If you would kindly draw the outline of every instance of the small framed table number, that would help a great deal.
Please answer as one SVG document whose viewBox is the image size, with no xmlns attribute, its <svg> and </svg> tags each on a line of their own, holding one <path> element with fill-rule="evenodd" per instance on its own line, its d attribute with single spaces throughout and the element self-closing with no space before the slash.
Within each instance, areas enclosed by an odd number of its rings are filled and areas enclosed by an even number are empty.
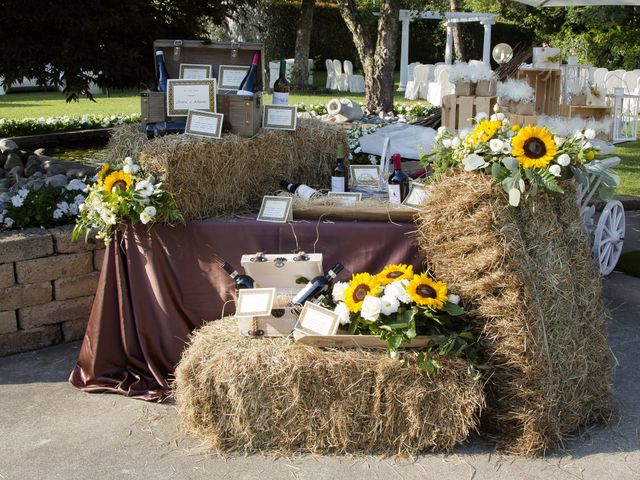
<svg viewBox="0 0 640 480">
<path fill-rule="evenodd" d="M 292 211 L 292 203 L 293 199 L 292 197 L 270 196 L 264 196 L 257 219 L 259 221 L 278 223 L 284 223 L 293 220 Z"/>
<path fill-rule="evenodd" d="M 252 317 L 270 315 L 276 295 L 276 288 L 255 288 L 253 289 L 242 289 L 238 291 L 238 296 L 235 317 Z"/>
<path fill-rule="evenodd" d="M 190 110 L 196 110 L 212 112 L 216 112 L 216 80 L 212 78 L 208 79 L 191 80 L 181 79 L 169 79 L 167 82 L 167 116 L 187 116 Z"/>
<path fill-rule="evenodd" d="M 181 79 L 195 80 L 196 79 L 204 79 L 213 78 L 212 73 L 212 66 L 204 64 L 180 64 L 179 77 Z"/>
<path fill-rule="evenodd" d="M 379 186 L 379 179 L 381 175 L 381 165 L 350 165 L 350 173 L 353 185 Z"/>
<path fill-rule="evenodd" d="M 218 90 L 238 90 L 242 81 L 246 75 L 250 68 L 250 66 L 226 65 L 219 65 L 218 84 Z"/>
<path fill-rule="evenodd" d="M 185 134 L 189 134 L 199 136 L 219 139 L 221 136 L 224 116 L 223 114 L 201 111 L 189 110 L 185 130 Z"/>
<path fill-rule="evenodd" d="M 409 194 L 403 202 L 403 204 L 412 208 L 419 208 L 424 201 L 428 198 L 429 192 L 424 184 L 412 182 L 411 186 L 411 190 Z"/>
<path fill-rule="evenodd" d="M 297 106 L 267 105 L 265 105 L 263 115 L 263 128 L 267 129 L 290 130 L 296 130 L 297 122 Z"/>
<path fill-rule="evenodd" d="M 332 311 L 310 302 L 306 302 L 299 317 L 294 330 L 305 335 L 336 335 L 339 325 L 338 315 Z"/>
<path fill-rule="evenodd" d="M 341 205 L 349 206 L 353 206 L 358 202 L 362 200 L 362 192 L 328 192 L 328 197 L 336 199 Z"/>
</svg>

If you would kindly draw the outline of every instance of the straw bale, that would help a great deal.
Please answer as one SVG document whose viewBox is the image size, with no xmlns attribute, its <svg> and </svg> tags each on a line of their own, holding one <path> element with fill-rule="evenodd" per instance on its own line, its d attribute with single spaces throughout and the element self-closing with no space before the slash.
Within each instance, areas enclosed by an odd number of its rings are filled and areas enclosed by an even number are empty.
<svg viewBox="0 0 640 480">
<path fill-rule="evenodd" d="M 468 375 L 466 363 L 458 359 L 446 361 L 440 373 L 430 375 L 386 357 L 383 351 L 352 349 L 323 349 L 297 344 L 285 338 L 251 339 L 239 336 L 234 319 L 230 317 L 207 324 L 196 331 L 176 370 L 174 393 L 184 432 L 201 440 L 209 450 L 240 453 L 259 452 L 281 455 L 304 453 L 411 455 L 427 450 L 447 450 L 466 439 L 470 431 L 475 429 L 484 400 L 482 384 Z"/>
<path fill-rule="evenodd" d="M 144 147 L 149 142 L 141 124 L 125 124 L 113 129 L 112 133 L 105 151 L 105 162 L 112 164 L 121 164 L 124 158 L 128 157 L 137 158 Z"/>
<path fill-rule="evenodd" d="M 331 173 L 335 165 L 336 147 L 339 141 L 347 145 L 345 132 L 334 126 L 314 120 L 300 119 L 296 132 L 271 130 L 264 131 L 251 138 L 243 138 L 236 135 L 225 135 L 218 140 L 186 135 L 170 135 L 147 142 L 140 155 L 140 161 L 145 170 L 163 181 L 165 189 L 173 195 L 180 210 L 187 220 L 223 216 L 230 216 L 257 210 L 264 195 L 277 191 L 281 180 L 308 184 L 316 188 L 326 188 L 330 182 Z"/>
<path fill-rule="evenodd" d="M 512 453 L 530 455 L 545 452 L 581 427 L 591 423 L 608 421 L 612 412 L 612 360 L 607 342 L 607 327 L 610 317 L 602 298 L 602 284 L 590 248 L 589 240 L 582 232 L 573 183 L 567 183 L 565 195 L 539 195 L 516 208 L 509 207 L 502 191 L 492 186 L 492 179 L 485 174 L 460 172 L 440 179 L 432 185 L 430 198 L 424 203 L 418 217 L 418 242 L 436 276 L 460 294 L 478 329 L 482 334 L 484 351 L 492 367 L 487 386 L 487 407 L 483 414 L 481 429 L 493 436 L 500 446 Z"/>
</svg>

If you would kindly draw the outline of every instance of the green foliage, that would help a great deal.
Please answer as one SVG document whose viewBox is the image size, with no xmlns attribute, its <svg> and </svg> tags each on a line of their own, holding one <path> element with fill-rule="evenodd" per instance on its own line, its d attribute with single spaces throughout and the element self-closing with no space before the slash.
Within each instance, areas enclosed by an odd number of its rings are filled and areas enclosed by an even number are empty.
<svg viewBox="0 0 640 480">
<path fill-rule="evenodd" d="M 141 114 L 131 114 L 126 116 L 114 115 L 86 115 L 73 117 L 65 116 L 14 119 L 8 118 L 0 118 L 0 137 L 7 137 L 33 135 L 48 133 L 72 131 L 91 129 L 112 127 L 123 124 L 136 123 L 140 122 Z"/>
</svg>

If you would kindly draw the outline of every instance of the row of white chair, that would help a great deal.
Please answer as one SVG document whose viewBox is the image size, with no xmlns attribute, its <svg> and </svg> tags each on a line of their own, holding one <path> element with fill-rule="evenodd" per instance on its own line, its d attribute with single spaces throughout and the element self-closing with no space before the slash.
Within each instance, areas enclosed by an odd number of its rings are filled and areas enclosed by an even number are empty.
<svg viewBox="0 0 640 480">
<path fill-rule="evenodd" d="M 443 96 L 454 93 L 454 85 L 449 79 L 449 71 L 452 66 L 442 62 L 434 64 L 421 64 L 417 62 L 409 65 L 408 72 L 408 78 L 412 79 L 407 82 L 405 93 L 405 98 L 410 100 L 421 99 L 425 99 L 430 103 L 434 105 L 441 105 Z"/>
<path fill-rule="evenodd" d="M 623 88 L 625 93 L 636 94 L 640 93 L 640 69 L 629 71 L 622 70 L 622 69 L 610 71 L 605 68 L 596 68 L 592 73 L 592 82 L 609 95 L 613 93 L 615 88 Z"/>
<path fill-rule="evenodd" d="M 325 62 L 327 73 L 326 88 L 331 90 L 348 91 L 354 93 L 362 93 L 365 89 L 364 77 L 361 75 L 355 75 L 353 72 L 353 65 L 351 61 L 345 60 L 343 63 L 338 60 L 327 59 Z"/>
</svg>

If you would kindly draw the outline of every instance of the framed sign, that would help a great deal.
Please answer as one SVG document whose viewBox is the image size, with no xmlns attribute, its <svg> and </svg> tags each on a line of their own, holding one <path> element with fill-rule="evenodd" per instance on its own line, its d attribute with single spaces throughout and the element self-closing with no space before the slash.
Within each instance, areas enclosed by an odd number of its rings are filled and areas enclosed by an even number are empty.
<svg viewBox="0 0 640 480">
<path fill-rule="evenodd" d="M 343 205 L 350 206 L 354 205 L 362 199 L 362 192 L 328 192 L 328 197 L 336 199 L 339 203 Z"/>
<path fill-rule="evenodd" d="M 429 195 L 429 192 L 426 188 L 424 184 L 415 182 L 411 184 L 411 190 L 409 194 L 402 203 L 405 205 L 414 208 L 418 208 Z"/>
<path fill-rule="evenodd" d="M 222 114 L 203 111 L 189 110 L 186 124 L 185 133 L 188 134 L 212 138 L 221 138 L 222 127 L 223 123 L 224 115 Z"/>
<path fill-rule="evenodd" d="M 242 81 L 246 75 L 250 68 L 250 66 L 226 65 L 219 65 L 218 82 L 218 86 L 219 90 L 238 90 Z"/>
<path fill-rule="evenodd" d="M 276 292 L 276 288 L 255 288 L 253 289 L 242 289 L 238 291 L 238 295 L 236 313 L 236 317 L 249 317 L 270 315 L 275 298 Z"/>
<path fill-rule="evenodd" d="M 293 197 L 269 196 L 264 196 L 257 219 L 259 221 L 279 223 L 285 223 L 293 219 L 292 214 L 292 205 Z"/>
<path fill-rule="evenodd" d="M 332 311 L 310 302 L 306 302 L 303 308 L 295 327 L 295 330 L 307 335 L 322 335 L 324 336 L 336 334 L 339 326 L 339 322 L 338 315 Z"/>
<path fill-rule="evenodd" d="M 263 114 L 263 128 L 267 129 L 290 130 L 295 130 L 297 125 L 297 106 L 267 105 L 265 104 Z"/>
<path fill-rule="evenodd" d="M 381 174 L 381 165 L 350 165 L 350 172 L 352 183 L 356 185 L 379 186 L 379 181 Z"/>
<path fill-rule="evenodd" d="M 213 78 L 212 73 L 212 66 L 203 64 L 180 64 L 179 75 L 179 79 L 188 79 L 192 80 L 199 79 L 208 79 Z"/>
<path fill-rule="evenodd" d="M 167 116 L 187 116 L 190 110 L 196 110 L 212 112 L 216 112 L 216 79 L 189 80 L 181 79 L 169 79 L 167 82 Z"/>
</svg>

